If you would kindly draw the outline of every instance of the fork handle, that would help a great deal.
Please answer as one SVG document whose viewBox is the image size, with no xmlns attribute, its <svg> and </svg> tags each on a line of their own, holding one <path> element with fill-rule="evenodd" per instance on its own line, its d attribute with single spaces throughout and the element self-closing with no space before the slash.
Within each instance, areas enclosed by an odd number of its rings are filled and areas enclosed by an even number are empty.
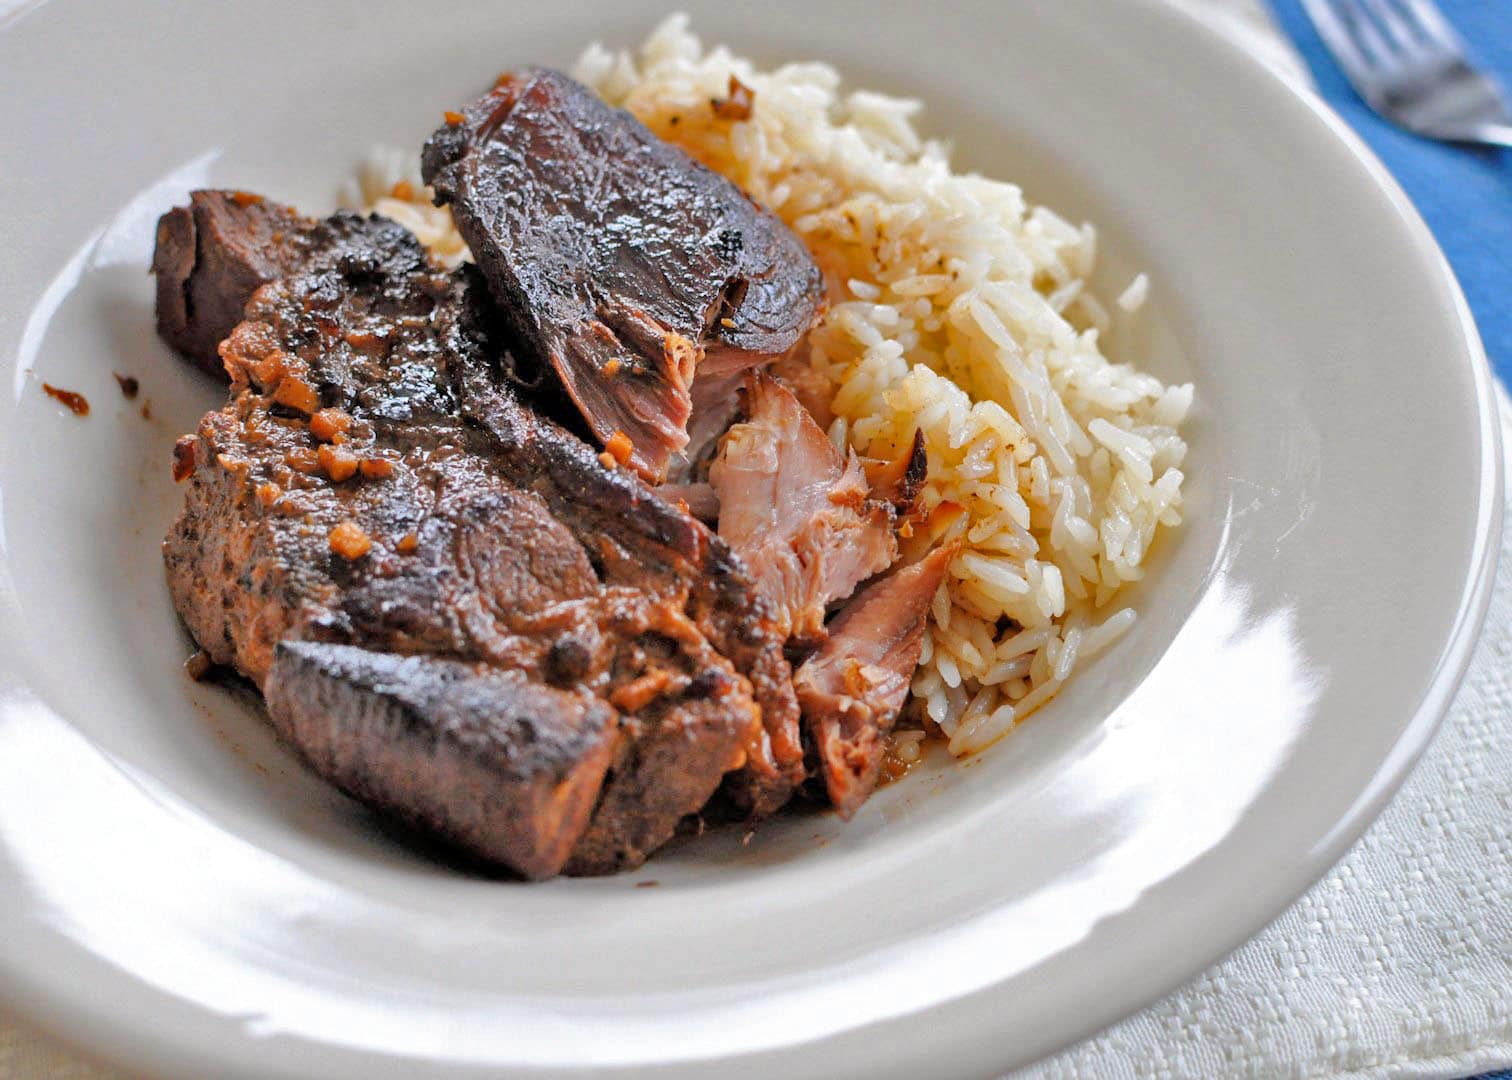
<svg viewBox="0 0 1512 1080">
<path fill-rule="evenodd" d="M 1468 142 L 1512 148 L 1512 124 L 1487 123 L 1472 126 L 1462 133 L 1456 133 L 1453 138 Z"/>
<path fill-rule="evenodd" d="M 1512 125 L 1488 125 L 1482 133 L 1482 141 L 1505 147 L 1512 148 Z"/>
</svg>

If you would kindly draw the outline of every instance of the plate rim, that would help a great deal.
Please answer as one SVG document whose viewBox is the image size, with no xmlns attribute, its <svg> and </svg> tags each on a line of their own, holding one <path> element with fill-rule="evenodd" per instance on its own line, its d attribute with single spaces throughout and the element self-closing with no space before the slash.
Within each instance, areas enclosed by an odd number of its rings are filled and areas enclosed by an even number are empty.
<svg viewBox="0 0 1512 1080">
<path fill-rule="evenodd" d="M 1504 470 L 1502 400 L 1472 314 L 1448 260 L 1410 199 L 1369 147 L 1318 95 L 1285 77 L 1230 36 L 1194 13 L 1165 0 L 1124 0 L 1152 18 L 1163 19 L 1225 53 L 1233 63 L 1264 74 L 1263 79 L 1305 110 L 1328 135 L 1343 144 L 1380 192 L 1386 196 L 1430 263 L 1421 269 L 1440 278 L 1453 302 L 1473 381 L 1481 465 L 1475 541 L 1453 626 L 1440 648 L 1433 678 L 1368 787 L 1326 836 L 1298 859 L 1298 867 L 1252 906 L 1249 917 L 1230 920 L 1207 936 L 1221 944 L 1201 952 L 1213 954 L 1194 969 L 1190 962 L 1173 961 L 1134 1002 L 1127 994 L 1114 1004 L 1086 1007 L 1076 1032 L 1061 1040 L 1063 1049 L 1158 1000 L 1247 941 L 1288 908 L 1331 869 L 1395 796 L 1437 733 L 1470 664 L 1490 603 L 1504 521 Z M 134 1025 L 115 1024 L 116 1039 L 81 1041 L 63 1022 L 97 1019 L 104 1010 L 76 998 L 36 1010 L 17 980 L 27 965 L 0 958 L 0 1005 L 30 1026 L 94 1059 L 103 1055 L 134 1067 L 174 1070 L 185 1064 L 187 1044 L 125 1032 Z M 847 1054 L 860 1036 L 881 1047 L 872 1029 L 852 1027 L 820 1041 L 665 1065 L 669 1073 L 721 1067 L 737 1075 L 763 1075 L 776 1064 L 804 1055 L 810 1067 L 835 1052 L 853 1065 L 858 1059 Z M 986 1037 L 950 1039 L 955 1069 L 1000 1069 L 1003 1057 Z M 223 1062 L 228 1069 L 260 1071 L 270 1067 L 253 1040 L 241 1040 Z M 912 1033 L 901 1045 L 914 1047 L 910 1056 L 887 1055 L 888 1067 L 924 1066 L 923 1054 L 937 1051 L 932 1041 Z M 0 35 L 11 30 L 41 8 L 57 5 L 57 0 L 35 0 L 0 18 Z M 301 1038 L 301 1072 L 318 1068 L 314 1056 L 331 1046 Z M 922 1022 L 957 1003 L 952 1001 L 911 1015 Z M 1004 991 L 1000 981 L 967 997 L 985 999 Z M 405 1059 L 385 1056 L 381 1059 L 402 1067 Z M 928 1062 L 938 1066 L 943 1059 L 930 1055 Z M 447 1065 L 462 1071 L 474 1066 Z"/>
</svg>

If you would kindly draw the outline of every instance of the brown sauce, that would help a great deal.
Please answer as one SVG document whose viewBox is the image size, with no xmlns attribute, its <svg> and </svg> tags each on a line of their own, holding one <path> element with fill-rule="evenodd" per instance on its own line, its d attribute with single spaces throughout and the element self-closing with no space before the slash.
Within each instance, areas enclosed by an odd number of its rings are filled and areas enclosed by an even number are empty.
<svg viewBox="0 0 1512 1080">
<path fill-rule="evenodd" d="M 56 387 L 44 382 L 42 386 L 46 394 L 63 404 L 77 416 L 84 417 L 89 415 L 90 405 L 87 399 L 80 393 Z"/>
</svg>

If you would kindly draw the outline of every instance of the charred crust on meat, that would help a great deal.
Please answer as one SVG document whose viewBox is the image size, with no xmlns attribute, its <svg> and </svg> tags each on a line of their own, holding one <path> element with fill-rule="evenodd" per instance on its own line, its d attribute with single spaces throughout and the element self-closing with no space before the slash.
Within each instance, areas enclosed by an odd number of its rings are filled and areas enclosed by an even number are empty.
<svg viewBox="0 0 1512 1080">
<path fill-rule="evenodd" d="M 638 864 L 713 796 L 727 774 L 759 755 L 762 717 L 798 716 L 789 671 L 768 615 L 736 558 L 705 526 L 658 498 L 628 469 L 603 469 L 592 446 L 523 403 L 519 387 L 505 374 L 515 342 L 475 269 L 447 272 L 431 263 L 412 236 L 392 222 L 343 212 L 314 223 L 274 204 L 218 199 L 220 216 L 206 243 L 245 245 L 235 215 L 278 215 L 300 257 L 254 290 L 215 357 L 232 381 L 228 403 L 207 415 L 182 454 L 236 465 L 187 471 L 185 503 L 163 546 L 170 593 L 189 630 L 215 662 L 237 669 L 265 693 L 277 729 L 320 774 L 385 815 L 526 876 L 603 873 Z M 277 388 L 292 376 L 317 393 L 291 407 L 277 401 Z M 357 460 L 356 474 L 331 482 L 338 451 Z M 481 705 L 502 695 L 528 703 L 501 715 Z M 382 479 L 366 475 L 365 461 L 397 463 Z M 213 331 L 195 322 L 201 306 L 182 329 L 196 337 Z M 551 761 L 518 755 L 548 745 Z M 228 261 L 207 250 L 205 267 Z M 330 542 L 345 523 L 356 533 Z"/>
<path fill-rule="evenodd" d="M 599 443 L 624 430 L 635 448 L 630 465 L 644 477 L 660 480 L 686 442 L 693 368 L 727 372 L 759 364 L 790 349 L 822 310 L 823 278 L 800 241 L 782 223 L 725 180 L 560 73 L 539 68 L 522 71 L 463 110 L 463 123 L 440 127 L 425 147 L 421 169 L 439 204 L 447 205 L 527 356 L 553 376 Z M 616 360 L 620 378 L 601 377 L 608 362 Z"/>
<path fill-rule="evenodd" d="M 172 454 L 172 477 L 175 482 L 181 482 L 193 474 L 196 466 L 196 438 L 191 435 L 186 435 L 179 438 L 175 443 Z"/>
</svg>

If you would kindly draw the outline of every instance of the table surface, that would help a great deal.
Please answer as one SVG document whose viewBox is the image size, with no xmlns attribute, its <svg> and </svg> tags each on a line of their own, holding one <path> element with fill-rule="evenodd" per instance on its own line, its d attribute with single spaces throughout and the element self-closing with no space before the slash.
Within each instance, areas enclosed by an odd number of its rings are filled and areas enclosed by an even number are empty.
<svg viewBox="0 0 1512 1080">
<path fill-rule="evenodd" d="M 91 1062 L 77 1053 L 0 1016 L 0 1077 L 4 1080 L 111 1080 L 124 1076 L 120 1072 Z M 1258 53 L 1288 74 L 1305 78 L 1305 68 L 1285 40 L 1278 35 L 1261 0 L 1169 0 L 1184 6 L 1247 40 Z M 29 4 L 29 0 L 0 0 L 0 24 L 11 14 Z M 1490 1074 L 1497 1080 L 1512 1080 L 1512 1071 Z"/>
</svg>

